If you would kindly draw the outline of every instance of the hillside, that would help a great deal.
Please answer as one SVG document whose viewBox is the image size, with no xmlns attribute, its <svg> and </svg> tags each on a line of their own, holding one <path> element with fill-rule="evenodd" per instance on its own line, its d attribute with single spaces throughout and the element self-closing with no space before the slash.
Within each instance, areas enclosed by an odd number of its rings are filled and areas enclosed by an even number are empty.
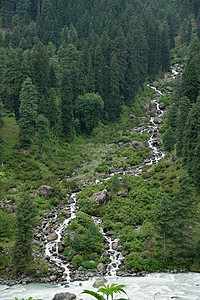
<svg viewBox="0 0 200 300">
<path fill-rule="evenodd" d="M 56 272 L 45 258 L 46 240 L 69 216 L 74 192 L 80 192 L 76 197 L 79 209 L 75 206 L 76 220 L 71 219 L 68 227 L 64 228 L 59 257 L 69 264 L 74 278 L 77 269 L 87 277 L 88 272 L 96 272 L 98 264 L 103 264 L 102 271 L 104 275 L 111 259 L 107 252 L 108 244 L 99 232 L 94 220 L 100 218 L 105 235 L 118 240 L 116 247 L 123 256 L 122 264 L 118 264 L 117 275 L 164 270 L 199 270 L 199 229 L 200 149 L 199 145 L 200 107 L 199 89 L 200 61 L 199 6 L 198 1 L 113 1 L 8 1 L 0 2 L 1 25 L 0 40 L 0 154 L 1 165 L 0 182 L 1 187 L 0 232 L 0 273 L 4 281 L 5 274 L 13 278 L 16 274 L 26 274 L 39 281 L 59 282 L 62 271 L 57 265 Z M 103 205 L 96 200 L 95 194 L 106 190 L 107 199 Z M 38 189 L 45 186 L 45 192 Z"/>
</svg>

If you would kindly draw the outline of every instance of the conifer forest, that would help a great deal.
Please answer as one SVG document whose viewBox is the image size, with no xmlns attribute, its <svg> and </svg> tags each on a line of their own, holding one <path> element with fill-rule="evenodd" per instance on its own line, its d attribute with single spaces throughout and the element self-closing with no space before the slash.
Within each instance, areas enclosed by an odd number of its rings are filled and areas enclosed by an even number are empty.
<svg viewBox="0 0 200 300">
<path fill-rule="evenodd" d="M 131 276 L 161 271 L 200 272 L 200 74 L 200 0 L 0 0 L 0 284 L 13 279 L 18 284 L 24 275 L 28 282 L 61 283 L 67 275 L 68 280 L 88 279 L 88 274 L 101 275 Z M 119 260 L 112 258 L 109 247 L 118 253 Z"/>
</svg>

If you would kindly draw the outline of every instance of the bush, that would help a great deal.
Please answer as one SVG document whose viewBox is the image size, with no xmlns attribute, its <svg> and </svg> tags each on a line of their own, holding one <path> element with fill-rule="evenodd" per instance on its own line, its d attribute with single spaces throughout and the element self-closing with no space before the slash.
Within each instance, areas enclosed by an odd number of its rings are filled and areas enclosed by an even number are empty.
<svg viewBox="0 0 200 300">
<path fill-rule="evenodd" d="M 137 272 L 138 271 L 144 270 L 144 263 L 143 259 L 139 256 L 139 254 L 135 252 L 131 252 L 130 254 L 126 256 L 125 260 L 125 264 L 128 269 L 133 269 Z"/>
<path fill-rule="evenodd" d="M 96 268 L 98 264 L 98 262 L 92 261 L 86 261 L 82 264 L 85 269 L 96 269 Z"/>
<path fill-rule="evenodd" d="M 82 256 L 81 255 L 77 255 L 73 257 L 72 260 L 72 264 L 73 264 L 75 268 L 77 268 L 81 266 L 84 260 Z"/>
</svg>

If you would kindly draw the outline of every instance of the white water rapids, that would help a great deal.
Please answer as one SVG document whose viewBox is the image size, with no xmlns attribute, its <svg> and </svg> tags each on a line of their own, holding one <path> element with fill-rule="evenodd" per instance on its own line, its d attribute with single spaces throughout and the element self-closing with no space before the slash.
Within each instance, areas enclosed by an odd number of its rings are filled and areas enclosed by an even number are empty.
<svg viewBox="0 0 200 300">
<path fill-rule="evenodd" d="M 125 289 L 127 293 L 127 297 L 123 294 L 116 294 L 115 299 L 122 297 L 131 299 L 132 300 L 168 300 L 172 299 L 189 300 L 200 300 L 200 273 L 194 273 L 171 274 L 161 273 L 154 273 L 143 277 L 106 277 L 109 283 L 124 284 L 126 285 Z M 10 287 L 4 285 L 0 285 L 0 300 L 14 300 L 16 296 L 19 299 L 32 297 L 35 299 L 52 300 L 56 293 L 67 292 L 74 293 L 77 297 L 77 299 L 90 300 L 95 299 L 92 296 L 81 294 L 84 289 L 88 289 L 96 291 L 92 286 L 94 279 L 90 281 L 79 282 L 77 281 L 70 284 L 70 287 L 66 288 L 59 286 L 54 286 L 46 284 L 41 284 L 17 285 Z"/>
</svg>

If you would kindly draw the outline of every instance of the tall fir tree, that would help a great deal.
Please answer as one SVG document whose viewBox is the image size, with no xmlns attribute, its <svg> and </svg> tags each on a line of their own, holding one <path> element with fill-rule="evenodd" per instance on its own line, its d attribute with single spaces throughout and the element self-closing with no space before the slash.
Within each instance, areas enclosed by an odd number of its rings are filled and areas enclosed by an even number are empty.
<svg viewBox="0 0 200 300">
<path fill-rule="evenodd" d="M 20 138 L 21 146 L 25 148 L 29 147 L 30 146 L 34 131 L 36 128 L 37 108 L 38 110 L 37 102 L 38 104 L 38 96 L 37 91 L 30 78 L 27 78 L 23 83 L 19 98 L 20 100 L 20 109 L 19 107 L 20 117 L 19 123 L 20 131 Z"/>
<path fill-rule="evenodd" d="M 47 147 L 49 139 L 49 123 L 47 119 L 44 115 L 40 114 L 37 118 L 36 122 L 37 128 L 37 142 L 40 148 L 42 158 L 43 156 L 44 158 L 44 154 L 47 149 Z"/>
<path fill-rule="evenodd" d="M 116 56 L 113 52 L 111 59 L 110 68 L 110 90 L 109 109 L 109 117 L 111 121 L 115 121 L 119 119 L 121 111 L 122 101 L 122 99 L 120 95 L 119 76 L 119 67 Z"/>
<path fill-rule="evenodd" d="M 70 77 L 68 73 L 66 71 L 63 75 L 61 87 L 61 119 L 63 131 L 63 133 L 67 141 L 72 141 L 74 137 L 75 133 L 74 120 L 74 113 L 73 98 L 73 94 L 72 90 Z"/>
<path fill-rule="evenodd" d="M 184 98 L 181 98 L 178 109 L 176 123 L 176 153 L 178 157 L 182 156 L 183 146 L 184 131 L 185 123 L 188 114 L 190 109 L 190 102 L 188 98 L 186 97 L 182 97 Z"/>
<path fill-rule="evenodd" d="M 190 178 L 188 176 L 184 176 L 179 184 L 178 189 L 175 193 L 174 198 L 171 202 L 171 212 L 170 233 L 172 245 L 172 254 L 175 263 L 180 264 L 178 265 L 183 266 L 188 262 L 186 261 L 191 259 L 192 251 L 194 255 L 194 227 L 198 219 L 197 207 L 195 202 L 194 193 L 194 187 L 192 186 Z"/>
<path fill-rule="evenodd" d="M 32 256 L 32 247 L 34 230 L 36 226 L 36 217 L 37 213 L 36 211 L 36 207 L 33 201 L 30 196 L 26 195 L 20 201 L 17 207 L 16 214 L 16 225 L 15 242 L 13 250 L 13 263 L 14 261 L 16 271 L 20 273 L 27 271 L 32 264 L 33 261 Z"/>
</svg>

